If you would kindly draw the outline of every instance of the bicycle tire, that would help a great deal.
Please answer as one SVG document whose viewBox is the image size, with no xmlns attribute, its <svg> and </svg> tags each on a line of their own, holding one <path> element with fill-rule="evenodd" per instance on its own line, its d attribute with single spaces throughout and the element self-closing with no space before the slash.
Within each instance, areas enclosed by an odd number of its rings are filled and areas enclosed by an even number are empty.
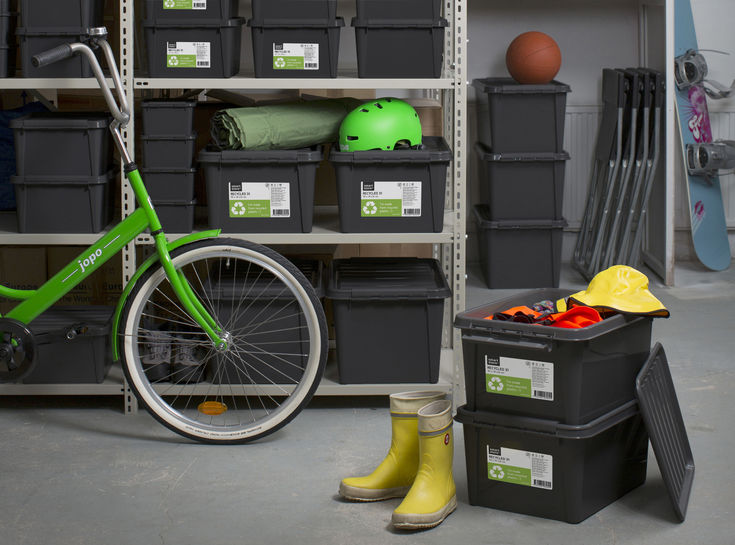
<svg viewBox="0 0 735 545">
<path fill-rule="evenodd" d="M 192 288 L 220 327 L 231 334 L 228 351 L 224 354 L 216 351 L 206 335 L 178 305 L 162 266 L 154 266 L 141 277 L 124 305 L 121 322 L 120 341 L 123 369 L 129 385 L 139 402 L 162 424 L 182 436 L 205 443 L 234 444 L 249 442 L 273 433 L 291 421 L 310 401 L 322 377 L 327 355 L 327 328 L 323 309 L 312 285 L 295 265 L 269 248 L 243 240 L 220 238 L 194 242 L 170 252 L 176 269 L 184 272 Z M 285 346 L 294 352 L 272 352 L 271 347 Z M 238 263 L 248 268 L 238 276 Z M 166 368 L 166 348 L 169 360 Z"/>
</svg>

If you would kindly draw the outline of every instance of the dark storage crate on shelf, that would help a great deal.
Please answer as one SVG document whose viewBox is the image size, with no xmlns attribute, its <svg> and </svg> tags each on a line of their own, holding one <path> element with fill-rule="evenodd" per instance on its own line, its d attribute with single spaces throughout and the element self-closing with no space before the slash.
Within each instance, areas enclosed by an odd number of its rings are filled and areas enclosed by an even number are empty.
<svg viewBox="0 0 735 545">
<path fill-rule="evenodd" d="M 184 100 L 155 99 L 142 101 L 143 134 L 148 137 L 173 135 L 186 136 L 193 134 L 194 110 L 197 104 L 197 100 Z"/>
<path fill-rule="evenodd" d="M 9 77 L 9 63 L 10 47 L 6 45 L 0 44 L 0 78 L 4 78 Z"/>
<path fill-rule="evenodd" d="M 308 23 L 248 21 L 252 34 L 255 77 L 309 78 L 336 78 L 339 53 L 340 34 L 344 23 L 343 17 L 320 24 Z"/>
<path fill-rule="evenodd" d="M 182 169 L 191 167 L 194 161 L 195 149 L 197 135 L 195 133 L 188 136 L 149 136 L 145 135 L 141 137 L 143 152 L 143 163 L 147 169 Z"/>
<path fill-rule="evenodd" d="M 293 384 L 301 379 L 307 359 L 304 355 L 309 353 L 309 339 L 304 316 L 292 295 L 284 293 L 282 282 L 273 283 L 274 277 L 264 274 L 262 270 L 256 272 L 242 270 L 218 272 L 213 283 L 207 285 L 205 290 L 218 309 L 220 319 L 226 322 L 230 320 L 233 310 L 239 310 L 239 318 L 230 326 L 242 332 L 249 332 L 262 353 L 256 358 L 250 358 L 246 369 L 236 366 L 232 358 L 215 357 L 209 368 L 209 379 L 216 384 Z M 292 263 L 301 271 L 314 288 L 318 298 L 324 296 L 323 263 L 315 260 L 293 259 Z M 262 325 L 264 315 L 268 317 L 269 324 Z M 239 302 L 242 294 L 246 294 L 243 303 Z M 273 314 L 274 304 L 278 312 Z M 247 288 L 243 288 L 247 279 Z"/>
<path fill-rule="evenodd" d="M 235 18 L 225 21 L 210 23 L 196 23 L 192 26 L 177 22 L 153 24 L 150 20 L 144 23 L 148 61 L 149 76 L 153 78 L 229 78 L 238 73 L 240 65 L 240 55 L 242 28 L 245 20 L 241 18 Z"/>
<path fill-rule="evenodd" d="M 11 181 L 15 186 L 18 215 L 18 228 L 20 233 L 96 233 L 102 231 L 110 222 L 112 213 L 115 173 L 111 171 L 104 175 L 88 177 L 72 176 L 12 176 Z"/>
<path fill-rule="evenodd" d="M 179 234 L 192 232 L 194 228 L 194 216 L 196 201 L 194 198 L 187 201 L 153 201 L 155 209 L 164 230 L 168 233 L 174 233 Z"/>
<path fill-rule="evenodd" d="M 455 419 L 463 424 L 469 500 L 470 504 L 573 523 L 579 523 L 645 482 L 647 465 L 648 435 L 635 401 L 614 409 L 588 424 L 576 426 L 560 424 L 552 420 L 524 418 L 500 413 L 475 412 L 460 406 Z"/>
<path fill-rule="evenodd" d="M 572 290 L 548 288 L 525 292 L 460 313 L 455 320 L 455 327 L 461 328 L 467 405 L 468 410 L 501 412 L 525 417 L 546 418 L 570 425 L 586 423 L 635 398 L 635 380 L 650 353 L 652 318 L 618 314 L 580 330 L 495 320 L 484 318 L 517 306 L 530 306 L 545 300 L 555 301 L 573 294 Z"/>
<path fill-rule="evenodd" d="M 322 146 L 294 150 L 249 151 L 245 150 L 203 151 L 198 155 L 198 161 L 204 172 L 206 183 L 209 224 L 210 228 L 221 228 L 224 232 L 241 233 L 277 233 L 312 232 L 315 184 L 317 167 L 323 158 Z"/>
<path fill-rule="evenodd" d="M 94 76 L 91 67 L 87 59 L 81 55 L 75 55 L 70 58 L 41 67 L 35 67 L 32 63 L 33 56 L 61 45 L 87 39 L 87 28 L 52 27 L 35 30 L 25 27 L 16 29 L 20 47 L 22 76 L 26 78 L 85 78 Z"/>
<path fill-rule="evenodd" d="M 472 86 L 478 91 L 478 134 L 480 141 L 492 149 L 494 153 L 547 152 L 563 152 L 563 145 L 567 94 L 572 90 L 568 85 L 556 81 L 546 84 L 519 84 L 510 78 L 473 79 Z"/>
<path fill-rule="evenodd" d="M 398 20 L 402 19 L 417 21 L 437 21 L 441 16 L 441 0 L 356 0 L 357 19 L 362 20 L 367 20 L 373 22 Z"/>
<path fill-rule="evenodd" d="M 194 25 L 205 22 L 213 22 L 226 20 L 238 17 L 239 0 L 145 0 L 145 16 L 147 20 L 156 23 L 183 22 Z"/>
<path fill-rule="evenodd" d="M 73 307 L 55 306 L 43 313 L 31 323 L 30 329 L 33 334 L 36 351 L 36 365 L 33 371 L 22 381 L 27 384 L 60 383 L 103 383 L 112 362 L 109 340 L 114 307 L 101 306 Z"/>
<path fill-rule="evenodd" d="M 401 20 L 372 22 L 364 20 L 353 19 L 352 25 L 355 29 L 359 78 L 439 78 L 442 74 L 442 63 L 445 44 L 444 35 L 448 22 L 444 19 L 429 23 L 409 22 Z"/>
<path fill-rule="evenodd" d="M 55 28 L 86 28 L 103 26 L 105 0 L 20 0 L 20 11 L 23 27 L 29 30 Z"/>
<path fill-rule="evenodd" d="M 190 201 L 194 197 L 196 170 L 195 168 L 176 169 L 146 169 L 141 170 L 142 177 L 145 185 L 151 198 L 155 201 L 179 202 Z"/>
<path fill-rule="evenodd" d="M 38 112 L 11 121 L 10 126 L 14 132 L 17 172 L 18 176 L 98 176 L 107 172 L 111 164 L 112 150 L 108 128 L 110 120 L 107 114 L 81 113 L 45 113 Z"/>
<path fill-rule="evenodd" d="M 353 258 L 333 261 L 329 270 L 326 297 L 332 301 L 340 383 L 347 384 L 374 383 L 437 383 L 439 376 L 443 316 L 445 299 L 452 295 L 438 261 L 430 259 L 406 258 Z"/>
<path fill-rule="evenodd" d="M 488 219 L 493 221 L 512 220 L 548 219 L 558 220 L 562 219 L 562 212 L 566 162 L 569 158 L 569 153 L 494 153 L 480 143 L 476 143 L 475 149 L 480 161 L 480 176 L 479 180 L 481 203 L 488 205 Z"/>
<path fill-rule="evenodd" d="M 328 157 L 336 172 L 340 224 L 341 232 L 379 233 L 394 232 L 441 232 L 443 228 L 447 170 L 452 158 L 452 152 L 444 139 L 440 137 L 424 137 L 422 149 L 407 149 L 341 152 L 334 147 Z"/>
<path fill-rule="evenodd" d="M 252 0 L 252 16 L 253 20 L 269 24 L 283 23 L 296 24 L 302 23 L 307 24 L 313 24 L 317 23 L 324 24 L 335 20 L 337 0 Z"/>
<path fill-rule="evenodd" d="M 566 220 L 515 220 L 491 221 L 488 217 L 488 209 L 486 205 L 475 205 L 474 214 L 478 232 L 478 241 L 481 266 L 488 288 L 530 288 L 555 287 L 559 284 L 563 230 L 567 225 Z"/>
</svg>

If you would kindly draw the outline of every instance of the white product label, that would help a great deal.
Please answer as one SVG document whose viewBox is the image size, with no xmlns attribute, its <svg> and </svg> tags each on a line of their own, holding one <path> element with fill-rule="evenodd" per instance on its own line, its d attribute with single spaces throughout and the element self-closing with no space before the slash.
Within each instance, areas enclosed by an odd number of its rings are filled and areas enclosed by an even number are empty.
<svg viewBox="0 0 735 545">
<path fill-rule="evenodd" d="M 172 68 L 211 68 L 211 46 L 210 42 L 169 42 L 167 45 L 167 67 Z"/>
<path fill-rule="evenodd" d="M 553 457 L 549 455 L 513 449 L 507 448 L 493 448 L 487 444 L 488 479 L 513 484 L 553 490 Z"/>
<path fill-rule="evenodd" d="M 485 378 L 486 392 L 490 393 L 550 401 L 554 401 L 554 363 L 505 357 L 492 357 L 485 355 Z"/>
<path fill-rule="evenodd" d="M 207 10 L 207 0 L 163 0 L 163 6 L 164 10 Z"/>
<path fill-rule="evenodd" d="M 422 184 L 417 181 L 391 182 L 385 181 L 376 181 L 374 182 L 361 182 L 361 217 L 421 217 L 421 208 Z"/>
<path fill-rule="evenodd" d="M 319 70 L 319 44 L 273 43 L 273 68 L 277 70 Z"/>
<path fill-rule="evenodd" d="M 290 185 L 286 183 L 230 183 L 229 188 L 229 218 L 290 218 Z"/>
</svg>

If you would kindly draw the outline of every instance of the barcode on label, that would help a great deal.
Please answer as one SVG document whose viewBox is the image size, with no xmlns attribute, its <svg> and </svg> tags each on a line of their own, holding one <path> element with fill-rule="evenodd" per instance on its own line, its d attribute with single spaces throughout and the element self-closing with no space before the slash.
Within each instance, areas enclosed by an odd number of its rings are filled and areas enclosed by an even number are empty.
<svg viewBox="0 0 735 545">
<path fill-rule="evenodd" d="M 318 68 L 318 63 L 306 62 L 305 61 L 304 66 L 307 69 L 314 69 Z"/>
<path fill-rule="evenodd" d="M 206 0 L 202 1 L 196 1 L 196 0 L 192 2 L 192 5 L 193 9 L 206 9 Z"/>
<path fill-rule="evenodd" d="M 553 399 L 553 393 L 551 392 L 544 391 L 538 390 L 534 390 L 534 397 L 536 397 L 544 399 Z"/>
<path fill-rule="evenodd" d="M 273 209 L 272 211 L 272 215 L 275 216 L 289 216 L 290 214 L 290 210 L 286 209 Z"/>
<path fill-rule="evenodd" d="M 197 61 L 196 65 L 198 66 L 196 67 L 210 67 L 210 62 L 208 61 Z"/>
<path fill-rule="evenodd" d="M 403 215 L 406 216 L 420 216 L 421 212 L 420 208 L 405 208 L 403 211 Z"/>
<path fill-rule="evenodd" d="M 533 482 L 534 486 L 550 489 L 552 488 L 552 484 L 550 481 L 546 481 L 537 479 L 534 479 Z"/>
</svg>

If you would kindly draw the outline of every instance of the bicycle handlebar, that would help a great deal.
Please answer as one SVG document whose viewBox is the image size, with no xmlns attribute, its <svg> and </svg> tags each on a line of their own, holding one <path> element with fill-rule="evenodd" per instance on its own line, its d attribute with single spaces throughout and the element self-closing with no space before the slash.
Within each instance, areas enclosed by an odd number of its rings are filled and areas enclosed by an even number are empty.
<svg viewBox="0 0 735 545">
<path fill-rule="evenodd" d="M 74 53 L 73 50 L 69 44 L 63 44 L 61 45 L 33 56 L 31 60 L 34 67 L 42 67 L 72 57 Z"/>
</svg>

